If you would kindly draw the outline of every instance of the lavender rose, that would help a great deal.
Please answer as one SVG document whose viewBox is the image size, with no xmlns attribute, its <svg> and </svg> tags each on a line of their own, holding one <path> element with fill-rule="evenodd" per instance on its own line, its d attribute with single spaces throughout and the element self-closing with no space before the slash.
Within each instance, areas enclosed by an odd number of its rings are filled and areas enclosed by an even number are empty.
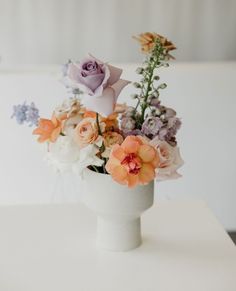
<svg viewBox="0 0 236 291">
<path fill-rule="evenodd" d="M 123 88 L 130 82 L 125 80 L 120 79 L 122 71 L 121 69 L 114 67 L 96 59 L 91 56 L 83 60 L 79 63 L 72 63 L 72 62 L 68 64 L 68 71 L 67 73 L 68 77 L 72 82 L 74 87 L 81 89 L 85 94 L 82 101 L 84 106 L 89 110 L 95 111 L 99 113 L 104 116 L 108 116 L 110 114 L 114 112 L 114 109 L 118 96 Z"/>
</svg>

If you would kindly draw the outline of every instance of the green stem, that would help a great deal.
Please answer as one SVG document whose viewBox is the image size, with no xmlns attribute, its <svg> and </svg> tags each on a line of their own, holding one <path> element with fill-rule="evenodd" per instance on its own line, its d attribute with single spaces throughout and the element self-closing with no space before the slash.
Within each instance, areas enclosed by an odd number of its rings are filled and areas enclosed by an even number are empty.
<svg viewBox="0 0 236 291">
<path fill-rule="evenodd" d="M 96 113 L 96 121 L 98 129 L 98 131 L 99 135 L 103 136 L 102 135 L 102 134 L 99 122 L 99 115 L 100 114 Z M 105 158 L 101 158 L 104 160 L 103 167 L 103 171 L 105 175 L 107 173 L 105 168 L 106 160 Z M 100 148 L 100 152 L 101 154 L 105 151 L 105 147 L 103 142 L 102 145 Z"/>
<path fill-rule="evenodd" d="M 98 168 L 97 170 L 96 166 L 91 165 L 92 168 L 98 173 L 99 173 Z"/>
<path fill-rule="evenodd" d="M 99 122 L 99 115 L 100 114 L 96 113 L 96 121 L 98 129 L 98 130 L 99 135 L 103 135 L 102 134 Z"/>
<path fill-rule="evenodd" d="M 157 57 L 153 63 L 153 67 L 152 65 L 149 75 L 147 86 L 146 92 L 144 98 L 143 105 L 141 113 L 141 121 L 143 124 L 144 120 L 145 112 L 148 106 L 147 105 L 147 100 L 150 90 L 151 90 L 152 82 L 154 71 L 159 60 Z"/>
</svg>

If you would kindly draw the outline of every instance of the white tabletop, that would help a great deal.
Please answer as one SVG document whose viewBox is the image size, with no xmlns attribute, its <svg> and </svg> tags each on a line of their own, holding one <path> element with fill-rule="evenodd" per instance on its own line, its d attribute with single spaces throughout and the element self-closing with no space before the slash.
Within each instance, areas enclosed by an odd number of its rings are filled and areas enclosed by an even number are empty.
<svg viewBox="0 0 236 291">
<path fill-rule="evenodd" d="M 124 253 L 116 253 L 97 250 L 95 246 L 95 216 L 82 205 L 53 205 L 31 206 L 9 206 L 0 208 L 0 291 L 7 291 L 99 291 L 196 291 L 236 291 L 236 248 L 221 226 L 204 203 L 200 202 L 160 202 L 143 215 L 143 230 L 144 238 L 143 245 L 138 249 Z"/>
</svg>

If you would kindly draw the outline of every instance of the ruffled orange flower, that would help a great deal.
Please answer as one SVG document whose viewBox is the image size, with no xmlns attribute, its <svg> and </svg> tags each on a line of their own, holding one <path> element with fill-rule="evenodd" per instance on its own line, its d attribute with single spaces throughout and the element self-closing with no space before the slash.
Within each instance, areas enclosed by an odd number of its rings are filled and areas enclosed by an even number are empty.
<svg viewBox="0 0 236 291">
<path fill-rule="evenodd" d="M 51 120 L 42 118 L 39 120 L 39 124 L 38 126 L 33 132 L 34 135 L 39 135 L 38 142 L 42 143 L 46 141 L 55 142 L 62 130 L 62 127 L 63 121 L 56 118 L 54 114 L 53 115 Z"/>
<path fill-rule="evenodd" d="M 159 157 L 157 152 L 155 148 L 146 142 L 142 137 L 136 136 L 128 136 L 121 145 L 117 144 L 113 146 L 109 159 L 106 165 L 106 169 L 109 174 L 111 174 L 112 178 L 117 182 L 124 185 L 128 185 L 128 187 L 133 187 L 139 184 L 143 185 L 147 184 L 155 178 L 155 170 L 159 164 Z"/>
</svg>

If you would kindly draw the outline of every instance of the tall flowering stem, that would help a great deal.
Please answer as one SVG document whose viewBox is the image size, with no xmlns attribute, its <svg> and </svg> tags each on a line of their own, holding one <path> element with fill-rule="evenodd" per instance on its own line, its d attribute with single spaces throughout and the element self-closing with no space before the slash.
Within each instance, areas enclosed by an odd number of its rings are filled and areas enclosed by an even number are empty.
<svg viewBox="0 0 236 291">
<path fill-rule="evenodd" d="M 140 89 L 140 94 L 135 97 L 138 99 L 135 109 L 135 113 L 140 107 L 140 112 L 141 114 L 138 123 L 139 126 L 143 124 L 145 117 L 146 110 L 150 107 L 150 103 L 155 99 L 159 99 L 159 89 L 164 89 L 167 85 L 164 83 L 156 86 L 155 81 L 159 81 L 159 76 L 156 75 L 155 72 L 156 69 L 164 66 L 168 66 L 167 59 L 168 61 L 168 53 L 165 48 L 158 37 L 157 39 L 156 37 L 153 48 L 148 55 L 144 63 L 143 67 L 137 69 L 137 73 L 141 74 L 142 76 L 140 83 L 134 83 L 135 87 Z"/>
</svg>

